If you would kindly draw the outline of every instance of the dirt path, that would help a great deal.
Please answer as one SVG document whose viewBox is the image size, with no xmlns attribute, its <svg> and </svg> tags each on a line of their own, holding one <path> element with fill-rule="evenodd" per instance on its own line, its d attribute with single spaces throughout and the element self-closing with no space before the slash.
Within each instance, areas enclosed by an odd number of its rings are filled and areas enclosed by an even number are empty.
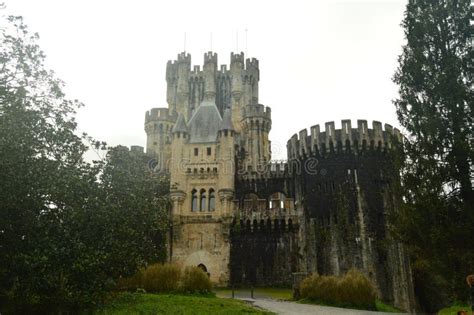
<svg viewBox="0 0 474 315">
<path fill-rule="evenodd" d="M 269 299 L 264 299 L 259 298 L 255 299 L 242 299 L 258 307 L 283 315 L 330 315 L 334 314 L 351 315 L 396 315 L 397 313 L 391 313 L 357 310 L 315 305 L 303 304 L 287 301 L 281 301 Z M 406 314 L 404 313 L 398 313 L 400 314 Z"/>
</svg>

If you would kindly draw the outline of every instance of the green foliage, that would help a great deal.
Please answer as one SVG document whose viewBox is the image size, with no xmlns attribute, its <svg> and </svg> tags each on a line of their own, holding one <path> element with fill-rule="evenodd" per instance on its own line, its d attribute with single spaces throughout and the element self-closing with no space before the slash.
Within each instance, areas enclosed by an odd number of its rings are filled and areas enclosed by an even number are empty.
<svg viewBox="0 0 474 315">
<path fill-rule="evenodd" d="M 169 292 L 173 292 L 178 290 L 181 277 L 181 269 L 178 265 L 172 264 L 154 264 L 149 266 L 143 271 L 142 282 L 142 287 L 148 292 L 158 293 Z"/>
<path fill-rule="evenodd" d="M 274 314 L 254 308 L 239 300 L 218 298 L 210 296 L 209 297 L 199 296 L 139 294 L 135 293 L 122 293 L 112 301 L 96 311 L 94 314 L 103 315 L 155 314 L 230 314 Z"/>
<path fill-rule="evenodd" d="M 211 291 L 212 285 L 208 275 L 199 267 L 186 267 L 184 271 L 182 282 L 182 289 L 184 292 L 195 293 L 205 293 Z"/>
<path fill-rule="evenodd" d="M 458 303 L 454 303 L 454 304 L 448 307 L 446 307 L 442 309 L 437 312 L 438 315 L 457 315 L 458 311 L 464 310 L 468 314 L 470 314 L 471 307 L 466 304 Z"/>
<path fill-rule="evenodd" d="M 0 305 L 18 305 L 30 308 L 48 305 L 55 307 L 75 307 L 98 303 L 109 289 L 115 287 L 116 279 L 134 274 L 144 263 L 163 259 L 165 254 L 163 242 L 168 202 L 165 196 L 168 183 L 147 171 L 142 156 L 134 155 L 120 147 L 111 149 L 105 160 L 90 164 L 82 159 L 88 148 L 85 143 L 91 142 L 95 149 L 104 149 L 105 143 L 94 141 L 86 135 L 78 136 L 74 114 L 81 103 L 67 99 L 62 89 L 64 84 L 44 67 L 45 56 L 36 43 L 38 34 L 31 35 L 20 17 L 2 18 L 0 33 L 0 142 L 0 293 Z"/>
<path fill-rule="evenodd" d="M 322 302 L 326 304 L 347 307 L 352 307 L 371 310 L 375 309 L 375 290 L 371 282 L 359 271 L 352 269 L 341 277 L 312 275 L 303 280 L 300 286 L 300 290 L 302 299 L 306 299 L 312 301 Z"/>
<path fill-rule="evenodd" d="M 183 271 L 179 265 L 173 264 L 153 264 L 141 270 L 131 277 L 120 279 L 117 288 L 120 290 L 136 291 L 138 289 L 142 288 L 146 290 L 146 292 L 159 293 L 171 293 L 175 292 L 206 294 L 211 292 L 212 285 L 208 275 L 198 267 L 186 267 Z"/>
<path fill-rule="evenodd" d="M 376 300 L 375 305 L 376 303 L 376 309 L 378 312 L 395 313 L 403 313 L 403 311 L 390 305 L 386 304 L 379 300 Z"/>
<path fill-rule="evenodd" d="M 402 24 L 407 42 L 399 59 L 399 66 L 393 80 L 399 85 L 399 97 L 395 102 L 398 118 L 407 133 L 403 148 L 402 177 L 405 204 L 393 220 L 396 234 L 407 246 L 412 256 L 416 295 L 424 310 L 432 312 L 456 299 L 467 300 L 467 288 L 464 282 L 465 276 L 474 270 L 474 244 L 471 240 L 474 233 L 474 194 L 472 190 L 474 153 L 473 93 L 474 53 L 472 48 L 470 22 L 472 9 L 470 0 L 446 1 L 419 0 L 409 1 Z"/>
</svg>

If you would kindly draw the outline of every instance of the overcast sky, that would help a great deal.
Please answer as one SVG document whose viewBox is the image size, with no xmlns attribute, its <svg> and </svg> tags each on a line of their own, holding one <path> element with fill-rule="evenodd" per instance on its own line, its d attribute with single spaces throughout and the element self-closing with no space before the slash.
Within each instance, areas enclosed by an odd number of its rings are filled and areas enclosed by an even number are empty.
<svg viewBox="0 0 474 315">
<path fill-rule="evenodd" d="M 211 50 L 218 52 L 218 64 L 230 64 L 230 51 L 245 51 L 246 57 L 256 57 L 260 62 L 260 81 L 259 102 L 272 108 L 273 123 L 270 138 L 273 143 L 273 158 L 286 158 L 286 141 L 301 129 L 334 120 L 338 129 L 341 119 L 352 119 L 354 125 L 357 119 L 377 120 L 398 126 L 393 101 L 397 94 L 397 88 L 391 81 L 404 40 L 401 24 L 406 1 L 351 1 L 235 1 L 103 1 L 3 0 L 8 8 L 1 13 L 22 15 L 32 31 L 40 33 L 40 45 L 47 55 L 47 63 L 67 85 L 67 97 L 80 99 L 86 106 L 78 112 L 79 129 L 111 145 L 145 145 L 146 137 L 143 126 L 145 111 L 153 107 L 166 107 L 166 91 L 165 70 L 167 60 L 174 59 L 184 48 L 184 33 L 186 33 L 186 51 L 192 54 L 192 64 L 202 65 L 204 52 Z"/>
</svg>

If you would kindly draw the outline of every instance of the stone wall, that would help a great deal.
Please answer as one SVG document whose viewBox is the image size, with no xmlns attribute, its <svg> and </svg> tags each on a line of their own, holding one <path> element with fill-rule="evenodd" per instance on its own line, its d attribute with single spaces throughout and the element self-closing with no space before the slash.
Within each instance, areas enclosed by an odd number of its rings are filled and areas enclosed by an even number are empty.
<svg viewBox="0 0 474 315">
<path fill-rule="evenodd" d="M 297 270 L 298 258 L 297 224 L 293 224 L 292 220 L 262 220 L 258 221 L 243 220 L 233 223 L 230 234 L 230 286 L 290 286 L 292 282 L 292 273 Z"/>
<path fill-rule="evenodd" d="M 353 131 L 345 145 L 340 136 L 348 130 L 334 130 L 330 133 L 336 136 L 333 142 L 325 136 L 319 137 L 313 142 L 304 134 L 302 139 L 293 138 L 289 146 L 294 158 L 288 163 L 295 183 L 295 199 L 302 214 L 301 223 L 302 246 L 304 250 L 300 253 L 304 259 L 302 270 L 325 275 L 340 275 L 354 267 L 365 273 L 376 286 L 379 298 L 404 310 L 414 310 L 413 286 L 408 258 L 402 246 L 393 240 L 390 233 L 390 216 L 395 215 L 400 204 L 399 180 L 391 147 L 393 141 L 385 131 L 379 134 L 380 142 L 369 140 L 376 137 L 376 131 L 364 129 L 369 139 L 366 146 L 355 140 L 354 134 L 359 134 L 358 130 Z M 301 149 L 303 140 L 305 148 Z"/>
</svg>

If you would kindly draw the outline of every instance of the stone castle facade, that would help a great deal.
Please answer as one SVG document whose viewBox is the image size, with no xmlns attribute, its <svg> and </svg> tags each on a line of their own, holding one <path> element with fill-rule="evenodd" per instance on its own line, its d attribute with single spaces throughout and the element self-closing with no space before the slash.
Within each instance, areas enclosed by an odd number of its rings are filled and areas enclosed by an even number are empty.
<svg viewBox="0 0 474 315">
<path fill-rule="evenodd" d="M 218 66 L 217 54 L 209 52 L 204 55 L 204 65 L 191 67 L 191 56 L 185 53 L 179 54 L 177 60 L 168 62 L 166 73 L 168 107 L 151 109 L 145 115 L 145 130 L 147 134 L 146 154 L 156 159 L 158 169 L 170 175 L 172 201 L 169 252 L 171 261 L 186 265 L 199 266 L 208 272 L 212 281 L 219 285 L 291 285 L 294 275 L 316 272 L 320 274 L 341 274 L 353 267 L 360 269 L 375 283 L 380 297 L 405 310 L 413 310 L 414 301 L 410 267 L 404 249 L 390 238 L 388 217 L 396 213 L 400 200 L 398 193 L 399 183 L 392 150 L 393 144 L 401 139 L 399 131 L 389 125 L 374 121 L 371 127 L 362 119 L 353 127 L 350 120 L 342 120 L 342 129 L 335 129 L 334 122 L 326 123 L 323 130 L 317 125 L 299 132 L 287 142 L 288 162 L 272 162 L 269 135 L 272 125 L 270 108 L 260 104 L 258 94 L 259 64 L 257 59 L 244 59 L 244 54 L 231 54 L 230 66 Z"/>
</svg>

